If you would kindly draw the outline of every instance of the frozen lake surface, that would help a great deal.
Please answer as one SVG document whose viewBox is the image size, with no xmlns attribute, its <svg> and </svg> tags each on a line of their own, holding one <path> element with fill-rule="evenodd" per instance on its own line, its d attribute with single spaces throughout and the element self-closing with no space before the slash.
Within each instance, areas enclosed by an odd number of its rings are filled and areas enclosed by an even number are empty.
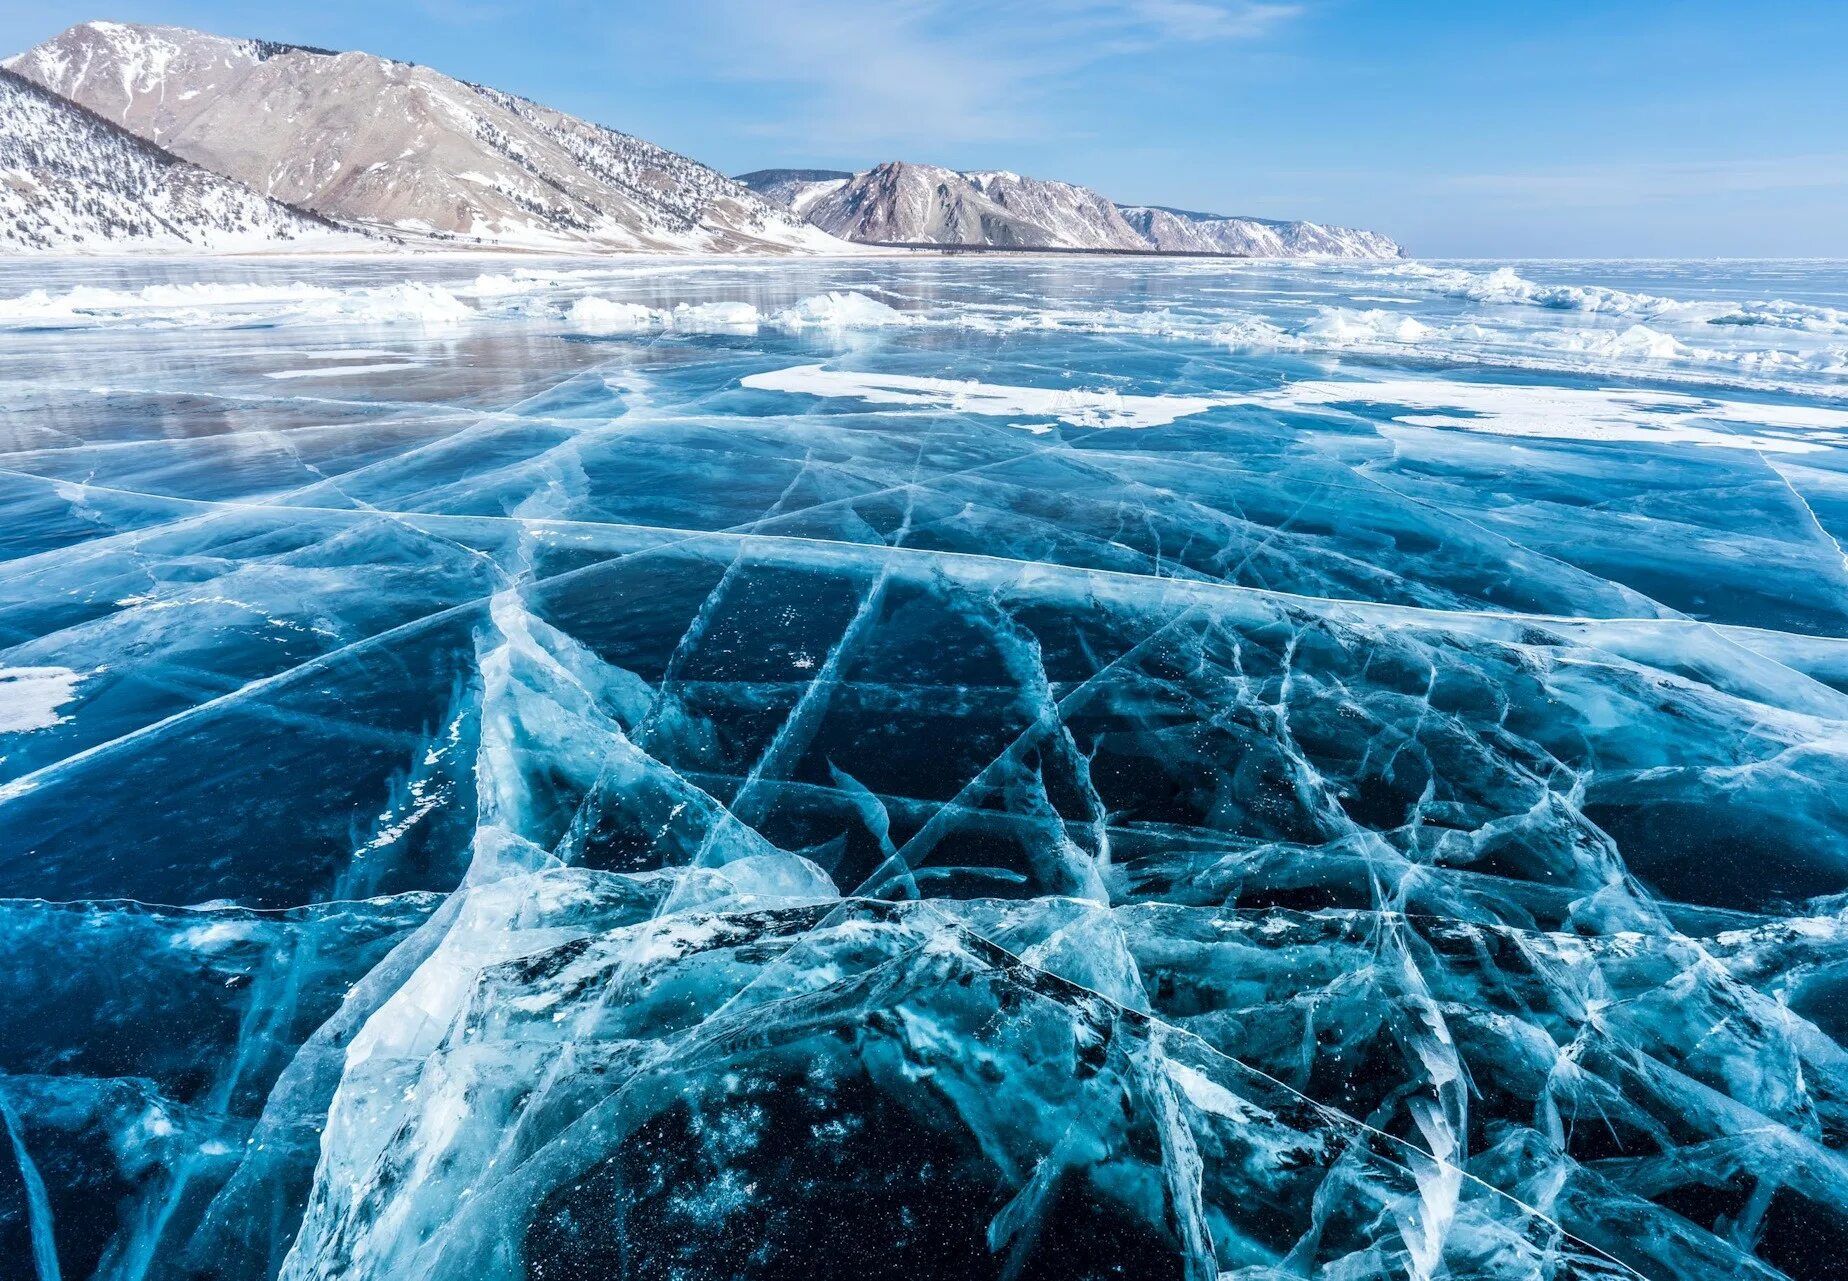
<svg viewBox="0 0 1848 1281">
<path fill-rule="evenodd" d="M 731 1280 L 735 1278 L 1837 1277 L 1848 1265 L 1848 269 L 1839 264 L 1319 263 L 984 258 L 805 262 L 485 259 L 0 264 L 0 1268 L 5 1277 Z"/>
</svg>

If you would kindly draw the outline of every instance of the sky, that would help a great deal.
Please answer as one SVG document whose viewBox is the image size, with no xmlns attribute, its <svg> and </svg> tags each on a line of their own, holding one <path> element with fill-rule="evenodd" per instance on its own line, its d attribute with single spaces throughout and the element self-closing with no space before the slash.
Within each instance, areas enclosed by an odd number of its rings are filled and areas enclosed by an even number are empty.
<svg viewBox="0 0 1848 1281">
<path fill-rule="evenodd" d="M 1385 231 L 1425 258 L 1848 256 L 1848 2 L 1593 0 L 597 0 L 269 0 L 3 0 L 0 45 L 18 51 L 86 18 L 165 23 L 397 57 L 515 92 L 657 142 L 733 174 L 763 167 L 863 168 L 890 159 L 1012 170 L 1086 184 L 1122 202 L 1343 223 Z"/>
</svg>

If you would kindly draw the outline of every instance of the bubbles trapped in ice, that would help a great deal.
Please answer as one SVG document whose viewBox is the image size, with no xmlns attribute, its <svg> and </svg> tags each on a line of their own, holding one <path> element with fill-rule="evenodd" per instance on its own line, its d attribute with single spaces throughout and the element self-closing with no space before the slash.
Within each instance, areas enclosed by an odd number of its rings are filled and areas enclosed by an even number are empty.
<svg viewBox="0 0 1848 1281">
<path fill-rule="evenodd" d="M 254 264 L 0 268 L 6 398 L 0 677 L 1 1260 L 36 1278 L 1280 1278 L 1826 1277 L 1847 1257 L 1848 500 L 1842 271 L 1835 267 L 869 261 L 696 263 L 342 263 Z"/>
</svg>

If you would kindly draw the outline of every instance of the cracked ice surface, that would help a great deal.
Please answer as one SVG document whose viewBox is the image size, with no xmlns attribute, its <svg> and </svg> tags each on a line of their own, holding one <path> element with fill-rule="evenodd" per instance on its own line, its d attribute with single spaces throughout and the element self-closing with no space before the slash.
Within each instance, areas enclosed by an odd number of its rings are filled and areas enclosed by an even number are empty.
<svg viewBox="0 0 1848 1281">
<path fill-rule="evenodd" d="M 1019 262 L 453 261 L 0 267 L 0 1012 L 0 1276 L 134 1279 L 1332 1278 L 1798 1278 L 1843 1276 L 1848 1230 L 1848 274 L 1836 267 Z"/>
</svg>

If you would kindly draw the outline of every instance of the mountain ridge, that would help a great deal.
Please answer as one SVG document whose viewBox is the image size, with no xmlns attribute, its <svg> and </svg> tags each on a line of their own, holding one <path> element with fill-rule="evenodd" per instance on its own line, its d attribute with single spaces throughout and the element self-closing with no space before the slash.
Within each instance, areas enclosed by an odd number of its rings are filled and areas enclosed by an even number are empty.
<svg viewBox="0 0 1848 1281">
<path fill-rule="evenodd" d="M 269 248 L 366 248 L 363 236 L 314 213 L 271 199 L 190 162 L 7 69 L 0 66 L 0 247 L 31 252 L 81 252 L 103 247 L 128 251 L 158 249 L 242 251 Z"/>
<path fill-rule="evenodd" d="M 1402 247 L 1381 233 L 1315 222 L 1219 215 L 1164 206 L 1120 204 L 1077 184 L 1028 177 L 1006 170 L 957 170 L 894 160 L 857 173 L 836 170 L 766 169 L 740 175 L 737 180 L 838 237 L 863 242 L 1184 253 L 1225 253 L 1239 256 L 1393 258 L 1405 256 Z"/>
<path fill-rule="evenodd" d="M 47 96 L 32 108 L 12 130 L 2 245 L 107 244 L 117 234 L 133 245 L 288 242 L 308 234 L 301 218 L 413 245 L 571 252 L 849 252 L 855 244 L 909 244 L 1106 252 L 1205 253 L 1243 256 L 1385 258 L 1404 256 L 1399 244 L 1376 232 L 1312 222 L 1227 216 L 1158 205 L 1122 205 L 1085 186 L 998 169 L 960 170 L 893 160 L 867 170 L 763 169 L 730 178 L 686 156 L 527 98 L 395 58 L 174 27 L 97 21 L 77 24 L 0 65 Z M 82 126 L 57 124 L 57 101 L 89 117 Z M 106 153 L 124 157 L 121 184 L 95 158 Z M 115 130 L 155 150 L 142 154 L 97 130 Z M 83 137 L 79 152 L 59 149 L 59 135 Z M 22 156 L 43 161 L 35 175 Z"/>
<path fill-rule="evenodd" d="M 634 137 L 488 86 L 470 84 L 417 64 L 363 53 L 222 36 L 186 28 L 91 22 L 78 24 L 4 64 L 26 78 L 199 166 L 321 215 L 432 242 L 518 248 L 705 252 L 826 250 L 835 247 L 825 235 L 701 163 Z"/>
<path fill-rule="evenodd" d="M 1118 206 L 1127 221 L 1153 246 L 1163 251 L 1224 252 L 1257 257 L 1324 257 L 1386 259 L 1404 257 L 1403 247 L 1380 233 L 1330 224 L 1208 214 L 1156 206 Z"/>
</svg>

